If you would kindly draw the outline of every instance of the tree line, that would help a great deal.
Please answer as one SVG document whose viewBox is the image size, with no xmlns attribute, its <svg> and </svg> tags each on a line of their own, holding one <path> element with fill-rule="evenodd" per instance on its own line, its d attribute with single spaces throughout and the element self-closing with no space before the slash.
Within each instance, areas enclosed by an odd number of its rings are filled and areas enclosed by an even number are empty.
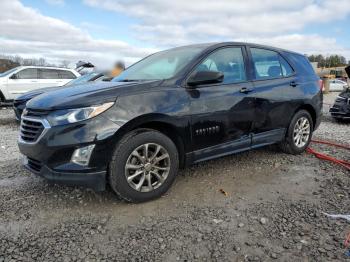
<svg viewBox="0 0 350 262">
<path fill-rule="evenodd" d="M 327 67 L 325 68 L 333 67 L 337 67 L 341 66 L 350 65 L 350 61 L 347 61 L 345 57 L 341 55 L 332 55 L 325 57 L 321 54 L 317 54 L 319 55 L 312 55 L 308 56 L 309 61 L 312 62 L 316 62 L 318 63 L 318 67 Z"/>
</svg>

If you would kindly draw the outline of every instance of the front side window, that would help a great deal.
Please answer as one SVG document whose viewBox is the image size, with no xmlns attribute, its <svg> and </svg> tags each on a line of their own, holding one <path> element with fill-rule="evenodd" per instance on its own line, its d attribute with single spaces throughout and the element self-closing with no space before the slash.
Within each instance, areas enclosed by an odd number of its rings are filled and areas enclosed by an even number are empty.
<svg viewBox="0 0 350 262">
<path fill-rule="evenodd" d="M 217 50 L 208 56 L 201 64 L 197 66 L 193 74 L 202 71 L 213 71 L 220 72 L 224 74 L 224 78 L 223 83 L 226 84 L 241 82 L 246 80 L 245 66 L 241 47 L 228 47 L 230 48 L 225 48 Z"/>
<path fill-rule="evenodd" d="M 293 70 L 287 61 L 280 55 L 277 52 L 265 49 L 255 48 L 250 48 L 253 62 L 255 71 L 255 79 L 261 80 L 262 79 L 269 79 L 274 78 L 287 77 L 293 74 Z"/>
<path fill-rule="evenodd" d="M 27 68 L 22 70 L 17 73 L 16 72 L 17 79 L 38 79 L 38 73 L 37 69 L 33 68 Z"/>
</svg>

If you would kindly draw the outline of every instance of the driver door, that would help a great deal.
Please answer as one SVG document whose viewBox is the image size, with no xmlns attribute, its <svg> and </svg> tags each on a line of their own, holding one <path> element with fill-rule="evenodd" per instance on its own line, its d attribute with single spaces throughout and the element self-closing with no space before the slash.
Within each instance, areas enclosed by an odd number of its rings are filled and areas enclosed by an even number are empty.
<svg viewBox="0 0 350 262">
<path fill-rule="evenodd" d="M 38 78 L 38 70 L 35 68 L 26 68 L 12 75 L 8 80 L 8 91 L 11 97 L 10 99 L 15 99 L 16 97 L 33 89 L 38 88 L 39 81 Z"/>
<path fill-rule="evenodd" d="M 251 146 L 251 133 L 254 117 L 254 98 L 251 94 L 252 90 L 252 84 L 247 80 L 246 59 L 246 52 L 244 46 L 232 46 L 218 49 L 210 54 L 195 68 L 190 77 L 198 71 L 218 71 L 224 74 L 224 80 L 220 83 L 202 85 L 187 89 L 190 97 L 190 107 L 192 126 L 192 137 L 193 161 L 197 162 L 243 150 Z"/>
</svg>

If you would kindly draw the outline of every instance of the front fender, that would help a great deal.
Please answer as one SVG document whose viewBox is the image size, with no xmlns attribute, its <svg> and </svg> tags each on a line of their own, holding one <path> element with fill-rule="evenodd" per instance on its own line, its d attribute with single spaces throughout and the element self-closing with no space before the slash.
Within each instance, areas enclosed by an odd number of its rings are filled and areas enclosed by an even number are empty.
<svg viewBox="0 0 350 262">
<path fill-rule="evenodd" d="M 113 122 L 119 127 L 115 135 L 115 139 L 119 139 L 124 135 L 134 129 L 152 123 L 163 123 L 174 129 L 173 131 L 183 137 L 190 137 L 190 125 L 189 100 L 186 91 L 181 88 L 169 88 L 169 89 L 154 91 L 146 93 L 127 95 L 117 98 L 116 104 L 103 115 Z"/>
</svg>

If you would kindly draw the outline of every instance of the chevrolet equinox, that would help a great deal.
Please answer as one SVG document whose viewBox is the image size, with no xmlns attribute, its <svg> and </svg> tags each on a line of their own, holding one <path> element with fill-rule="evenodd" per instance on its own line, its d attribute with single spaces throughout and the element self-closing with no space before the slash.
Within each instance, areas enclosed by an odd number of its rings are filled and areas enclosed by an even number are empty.
<svg viewBox="0 0 350 262">
<path fill-rule="evenodd" d="M 22 115 L 19 139 L 19 149 L 25 156 L 25 166 L 32 172 L 46 178 L 49 182 L 88 186 L 97 191 L 106 189 L 107 182 L 116 194 L 129 202 L 141 202 L 159 197 L 169 189 L 181 167 L 207 160 L 272 144 L 279 144 L 282 151 L 292 154 L 302 153 L 308 147 L 313 131 L 319 126 L 322 103 L 322 96 L 319 79 L 305 56 L 291 51 L 254 44 L 230 42 L 226 43 L 192 45 L 155 53 L 134 64 L 110 82 L 100 82 L 52 91 L 38 96 L 29 101 Z"/>
</svg>

